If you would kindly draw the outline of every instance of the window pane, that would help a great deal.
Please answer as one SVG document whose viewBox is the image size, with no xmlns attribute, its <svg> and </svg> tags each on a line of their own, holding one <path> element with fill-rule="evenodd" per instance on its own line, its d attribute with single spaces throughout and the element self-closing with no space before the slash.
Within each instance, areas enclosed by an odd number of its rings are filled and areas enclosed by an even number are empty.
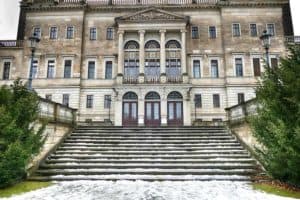
<svg viewBox="0 0 300 200">
<path fill-rule="evenodd" d="M 50 30 L 50 39 L 56 39 L 57 37 L 57 27 L 51 27 Z"/>
<path fill-rule="evenodd" d="M 200 61 L 198 60 L 194 60 L 193 63 L 193 72 L 194 78 L 200 78 L 201 76 L 200 65 Z"/>
<path fill-rule="evenodd" d="M 257 25 L 255 24 L 250 24 L 250 34 L 252 37 L 256 37 L 257 35 Z"/>
<path fill-rule="evenodd" d="M 104 100 L 104 108 L 110 108 L 111 106 L 111 95 L 105 95 Z"/>
<path fill-rule="evenodd" d="M 169 119 L 172 119 L 170 120 L 174 119 L 174 103 L 169 103 L 168 105 Z"/>
<path fill-rule="evenodd" d="M 176 105 L 176 117 L 177 119 L 181 119 L 182 117 L 182 103 L 177 102 Z"/>
<path fill-rule="evenodd" d="M 90 28 L 90 40 L 96 40 L 97 38 L 97 33 L 95 32 L 97 32 L 95 27 L 91 27 L 93 28 Z"/>
<path fill-rule="evenodd" d="M 192 39 L 196 39 L 199 38 L 199 34 L 198 27 L 197 26 L 193 26 L 192 29 Z"/>
<path fill-rule="evenodd" d="M 34 60 L 32 66 L 32 77 L 33 79 L 38 77 L 38 61 L 36 60 Z"/>
<path fill-rule="evenodd" d="M 210 26 L 209 29 L 209 34 L 210 38 L 214 39 L 215 37 L 216 39 L 216 27 L 214 26 Z"/>
<path fill-rule="evenodd" d="M 109 40 L 113 39 L 113 28 L 107 28 L 107 39 Z"/>
<path fill-rule="evenodd" d="M 273 36 L 275 35 L 275 25 L 273 24 L 267 24 L 267 32 Z"/>
<path fill-rule="evenodd" d="M 218 68 L 218 60 L 211 60 L 211 76 L 214 78 L 218 78 L 219 77 Z"/>
<path fill-rule="evenodd" d="M 151 119 L 151 113 L 152 115 L 151 110 L 151 106 L 152 108 L 151 103 L 146 103 L 146 117 L 147 119 Z"/>
<path fill-rule="evenodd" d="M 245 101 L 244 97 L 244 93 L 238 93 L 238 104 L 240 104 L 244 102 Z"/>
<path fill-rule="evenodd" d="M 89 63 L 88 61 L 88 79 L 94 79 L 95 77 L 95 62 L 94 61 L 90 61 Z"/>
<path fill-rule="evenodd" d="M 41 37 L 41 28 L 39 27 L 35 27 L 33 32 L 33 36 L 34 35 L 39 38 Z"/>
<path fill-rule="evenodd" d="M 128 118 L 129 116 L 129 103 L 124 103 L 124 117 Z"/>
<path fill-rule="evenodd" d="M 105 79 L 112 79 L 112 61 L 107 61 L 106 64 L 105 75 Z"/>
<path fill-rule="evenodd" d="M 157 120 L 159 119 L 159 103 L 155 103 L 153 104 L 154 106 L 154 119 Z"/>
<path fill-rule="evenodd" d="M 242 58 L 237 58 L 235 59 L 236 71 L 236 76 L 240 77 L 243 76 L 243 63 Z"/>
<path fill-rule="evenodd" d="M 64 78 L 71 78 L 71 71 L 72 61 L 70 60 L 65 60 L 64 76 Z"/>
<path fill-rule="evenodd" d="M 11 63 L 9 62 L 4 62 L 3 77 L 4 80 L 8 80 L 10 75 L 10 67 Z"/>
<path fill-rule="evenodd" d="M 137 119 L 137 104 L 136 103 L 132 103 L 131 105 L 131 109 L 132 113 L 131 112 L 132 119 Z"/>
<path fill-rule="evenodd" d="M 70 26 L 71 27 L 67 27 L 67 39 L 72 39 L 74 36 L 74 27 Z"/>
<path fill-rule="evenodd" d="M 253 58 L 253 64 L 254 72 L 254 76 L 261 76 L 260 61 L 260 59 L 258 58 Z"/>
<path fill-rule="evenodd" d="M 65 105 L 69 106 L 69 94 L 63 94 L 63 99 L 62 104 Z"/>
<path fill-rule="evenodd" d="M 233 36 L 236 37 L 240 36 L 240 24 L 233 24 L 232 27 Z"/>
<path fill-rule="evenodd" d="M 49 60 L 48 63 L 48 65 L 47 78 L 54 78 L 55 62 L 54 60 Z"/>
<path fill-rule="evenodd" d="M 219 108 L 220 106 L 220 98 L 219 94 L 214 94 L 213 97 L 213 102 L 214 108 Z"/>
<path fill-rule="evenodd" d="M 195 107 L 197 108 L 201 108 L 202 106 L 202 99 L 201 94 L 195 94 L 195 98 L 194 99 L 195 103 Z"/>
</svg>

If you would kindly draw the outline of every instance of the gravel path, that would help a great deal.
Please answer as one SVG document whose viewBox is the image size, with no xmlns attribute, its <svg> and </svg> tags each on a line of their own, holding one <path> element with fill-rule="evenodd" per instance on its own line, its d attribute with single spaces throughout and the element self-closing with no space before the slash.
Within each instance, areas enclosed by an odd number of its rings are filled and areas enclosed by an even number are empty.
<svg viewBox="0 0 300 200">
<path fill-rule="evenodd" d="M 77 181 L 75 182 L 60 182 L 50 187 L 31 192 L 18 196 L 6 199 L 13 200 L 278 200 L 291 199 L 276 196 L 257 191 L 254 191 L 249 183 L 241 182 L 218 181 L 204 182 L 197 181 L 179 182 L 171 182 L 167 181 L 163 182 L 128 181 L 119 181 L 115 182 L 105 181 Z"/>
</svg>

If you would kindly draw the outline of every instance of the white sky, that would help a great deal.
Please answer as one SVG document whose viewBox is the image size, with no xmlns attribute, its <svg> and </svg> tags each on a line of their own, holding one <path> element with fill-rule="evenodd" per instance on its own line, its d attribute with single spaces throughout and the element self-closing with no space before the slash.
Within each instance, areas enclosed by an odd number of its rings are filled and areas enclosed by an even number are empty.
<svg viewBox="0 0 300 200">
<path fill-rule="evenodd" d="M 19 14 L 19 1 L 21 0 L 0 0 L 0 40 L 11 39 L 16 39 L 17 30 Z M 292 13 L 294 26 L 294 34 L 296 35 L 300 35 L 300 10 L 299 12 L 300 6 L 300 0 L 290 0 L 291 4 Z"/>
</svg>

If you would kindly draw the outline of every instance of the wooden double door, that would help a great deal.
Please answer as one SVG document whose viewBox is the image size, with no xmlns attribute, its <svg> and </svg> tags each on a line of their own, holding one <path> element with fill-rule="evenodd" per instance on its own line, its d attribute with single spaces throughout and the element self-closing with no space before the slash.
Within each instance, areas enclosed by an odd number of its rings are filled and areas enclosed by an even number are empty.
<svg viewBox="0 0 300 200">
<path fill-rule="evenodd" d="M 129 102 L 123 102 L 123 114 L 122 121 L 123 126 L 130 127 L 134 127 L 138 126 L 138 102 L 136 101 L 133 101 Z"/>
<path fill-rule="evenodd" d="M 171 126 L 182 126 L 183 124 L 183 105 L 182 101 L 168 101 L 168 125 Z"/>
<path fill-rule="evenodd" d="M 158 101 L 146 101 L 145 104 L 145 117 L 144 122 L 145 120 L 145 126 L 153 127 L 157 127 L 160 126 L 161 122 L 160 106 L 160 102 Z"/>
</svg>

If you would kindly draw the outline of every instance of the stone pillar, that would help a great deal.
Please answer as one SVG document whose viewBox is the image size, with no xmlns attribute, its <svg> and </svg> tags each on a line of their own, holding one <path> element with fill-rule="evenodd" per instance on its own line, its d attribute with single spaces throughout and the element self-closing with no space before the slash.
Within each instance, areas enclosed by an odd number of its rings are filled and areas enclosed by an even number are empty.
<svg viewBox="0 0 300 200">
<path fill-rule="evenodd" d="M 123 76 L 124 60 L 124 51 L 123 47 L 124 35 L 124 31 L 120 30 L 119 32 L 118 30 L 118 38 L 119 36 L 118 45 L 118 66 L 117 83 L 120 84 L 121 84 L 123 80 Z"/>
<path fill-rule="evenodd" d="M 191 111 L 190 98 L 188 94 L 188 97 L 184 98 L 183 101 L 183 112 L 184 122 L 184 126 L 190 126 L 192 125 L 191 120 Z"/>
<path fill-rule="evenodd" d="M 144 126 L 144 112 L 145 114 L 144 110 L 145 111 L 144 105 L 145 107 L 144 102 L 144 98 L 139 98 L 138 103 L 138 126 Z"/>
<path fill-rule="evenodd" d="M 139 83 L 144 83 L 144 76 L 145 60 L 145 51 L 144 47 L 145 39 L 145 30 L 140 30 L 139 33 L 139 47 L 140 45 L 139 50 Z"/>
<path fill-rule="evenodd" d="M 117 97 L 116 99 L 115 97 L 115 103 L 114 116 L 115 114 L 114 119 L 114 126 L 122 126 L 122 99 Z"/>
<path fill-rule="evenodd" d="M 186 32 L 188 31 L 184 30 L 181 30 L 181 42 L 182 46 L 181 53 L 181 65 L 182 73 L 183 83 L 188 83 L 188 78 L 186 62 Z"/>
<path fill-rule="evenodd" d="M 165 126 L 169 125 L 167 123 L 167 98 L 162 98 L 161 103 L 161 126 Z"/>
<path fill-rule="evenodd" d="M 161 74 L 160 79 L 161 83 L 166 83 L 166 57 L 165 42 L 166 38 L 165 36 L 166 30 L 160 30 L 160 64 Z"/>
</svg>

